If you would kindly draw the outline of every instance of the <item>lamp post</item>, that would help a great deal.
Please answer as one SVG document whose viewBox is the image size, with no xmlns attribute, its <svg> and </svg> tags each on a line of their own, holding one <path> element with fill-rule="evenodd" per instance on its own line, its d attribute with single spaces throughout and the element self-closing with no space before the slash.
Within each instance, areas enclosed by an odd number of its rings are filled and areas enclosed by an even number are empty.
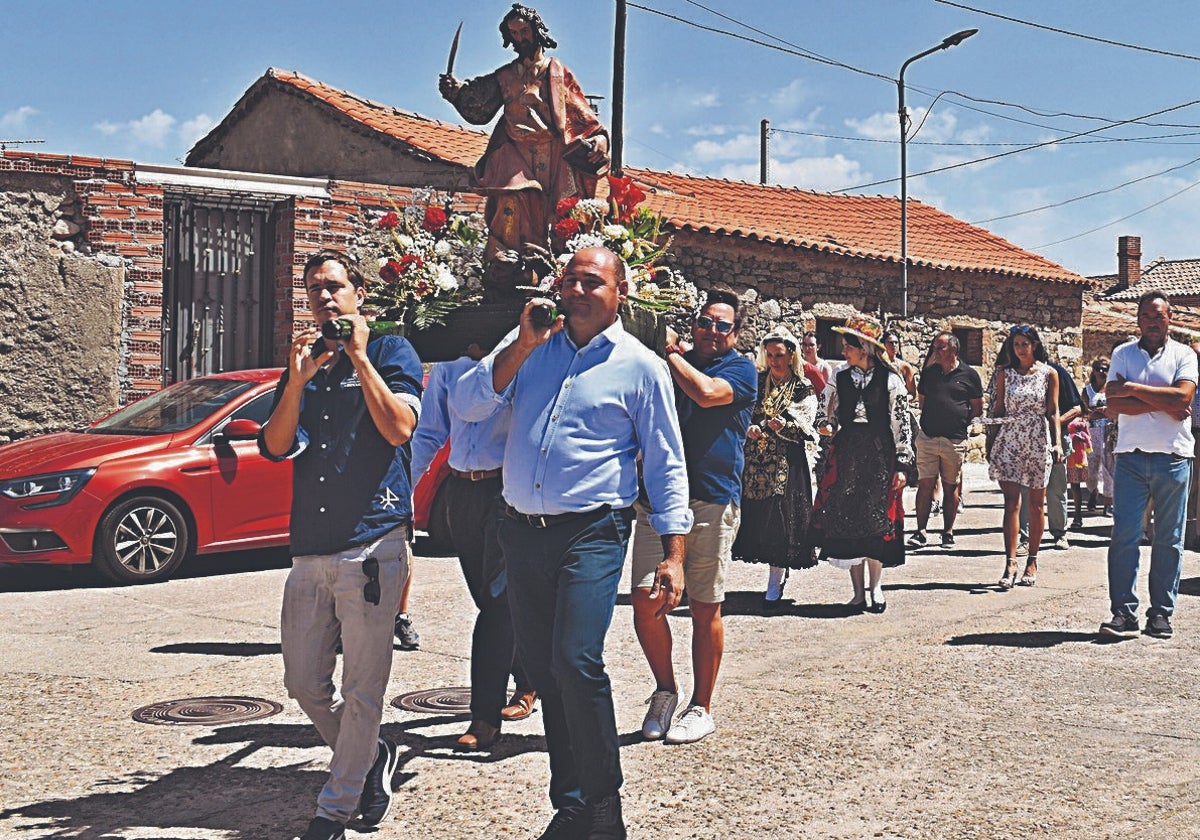
<svg viewBox="0 0 1200 840">
<path fill-rule="evenodd" d="M 897 82 L 898 94 L 898 109 L 900 133 L 900 175 L 901 251 L 901 317 L 908 318 L 908 266 L 907 243 L 907 157 L 906 146 L 909 123 L 905 102 L 904 74 L 910 64 L 935 52 L 956 46 L 976 33 L 978 29 L 968 29 L 956 33 L 946 38 L 938 45 L 910 57 L 901 66 Z"/>
</svg>

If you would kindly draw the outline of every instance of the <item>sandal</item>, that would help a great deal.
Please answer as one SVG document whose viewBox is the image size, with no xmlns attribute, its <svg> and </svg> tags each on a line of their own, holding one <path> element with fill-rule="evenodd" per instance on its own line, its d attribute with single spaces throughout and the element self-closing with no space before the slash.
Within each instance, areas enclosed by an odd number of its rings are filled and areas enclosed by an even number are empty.
<svg viewBox="0 0 1200 840">
<path fill-rule="evenodd" d="M 1024 572 L 1018 582 L 1019 586 L 1031 587 L 1036 585 L 1037 561 L 1036 555 L 1031 555 L 1028 561 Z"/>
<path fill-rule="evenodd" d="M 1006 564 L 1006 569 L 1004 574 L 997 584 L 1002 591 L 1010 590 L 1015 584 L 1017 576 L 1017 564 L 1015 558 L 1009 558 Z"/>
</svg>

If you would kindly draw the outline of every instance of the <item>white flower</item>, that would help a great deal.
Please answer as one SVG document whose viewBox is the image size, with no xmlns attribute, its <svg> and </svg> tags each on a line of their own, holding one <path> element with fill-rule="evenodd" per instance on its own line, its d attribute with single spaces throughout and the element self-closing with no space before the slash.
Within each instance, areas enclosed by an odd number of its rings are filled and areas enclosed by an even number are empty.
<svg viewBox="0 0 1200 840">
<path fill-rule="evenodd" d="M 569 262 L 572 257 L 572 253 L 566 252 L 558 255 L 557 260 L 560 265 L 565 265 Z"/>
<path fill-rule="evenodd" d="M 434 246 L 434 254 L 442 258 L 449 256 L 452 250 L 450 242 L 446 240 L 438 240 Z"/>
<path fill-rule="evenodd" d="M 453 291 L 457 289 L 459 285 L 458 281 L 447 267 L 439 264 L 436 269 L 436 273 L 434 279 L 434 284 L 439 290 L 446 291 Z"/>
<path fill-rule="evenodd" d="M 572 214 L 577 218 L 589 216 L 602 218 L 608 212 L 608 203 L 599 199 L 582 199 L 576 204 Z"/>
<path fill-rule="evenodd" d="M 397 245 L 403 252 L 407 252 L 412 249 L 414 242 L 412 237 L 405 234 L 395 234 L 395 241 Z"/>
<path fill-rule="evenodd" d="M 629 231 L 623 225 L 617 224 L 604 225 L 601 232 L 606 239 L 615 240 L 627 240 L 629 237 Z"/>
<path fill-rule="evenodd" d="M 585 248 L 594 247 L 603 247 L 605 244 L 603 239 L 598 235 L 587 233 L 579 233 L 566 242 L 566 248 L 568 252 L 574 253 Z"/>
<path fill-rule="evenodd" d="M 627 260 L 634 255 L 634 243 L 628 239 L 619 244 L 619 248 L 618 252 L 621 257 Z"/>
</svg>

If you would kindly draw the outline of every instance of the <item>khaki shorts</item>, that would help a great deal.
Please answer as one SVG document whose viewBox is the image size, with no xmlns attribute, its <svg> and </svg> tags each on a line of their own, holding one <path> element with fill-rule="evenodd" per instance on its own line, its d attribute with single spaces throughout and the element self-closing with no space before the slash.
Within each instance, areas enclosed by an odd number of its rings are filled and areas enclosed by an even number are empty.
<svg viewBox="0 0 1200 840">
<path fill-rule="evenodd" d="M 944 485 L 958 485 L 967 447 L 967 441 L 956 442 L 944 437 L 929 437 L 923 431 L 918 430 L 916 442 L 916 460 L 919 480 L 936 479 L 939 475 Z"/>
<path fill-rule="evenodd" d="M 725 600 L 725 575 L 740 522 L 740 508 L 733 501 L 726 505 L 693 500 L 688 504 L 694 515 L 694 525 L 685 538 L 686 550 L 684 563 L 685 585 L 689 599 L 704 603 L 719 603 Z M 664 556 L 661 539 L 647 523 L 648 508 L 636 502 L 634 506 L 637 515 L 632 552 L 632 587 L 649 589 L 653 584 L 656 568 Z"/>
</svg>

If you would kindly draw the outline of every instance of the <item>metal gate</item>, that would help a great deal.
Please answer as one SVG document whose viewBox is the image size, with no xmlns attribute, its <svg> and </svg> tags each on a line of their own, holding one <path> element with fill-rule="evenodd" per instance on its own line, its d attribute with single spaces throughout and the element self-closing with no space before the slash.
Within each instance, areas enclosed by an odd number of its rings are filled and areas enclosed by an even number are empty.
<svg viewBox="0 0 1200 840">
<path fill-rule="evenodd" d="M 271 202 L 231 196 L 167 194 L 164 203 L 164 232 L 163 363 L 164 385 L 201 375 L 270 365 L 272 361 L 273 261 L 274 227 Z"/>
</svg>

